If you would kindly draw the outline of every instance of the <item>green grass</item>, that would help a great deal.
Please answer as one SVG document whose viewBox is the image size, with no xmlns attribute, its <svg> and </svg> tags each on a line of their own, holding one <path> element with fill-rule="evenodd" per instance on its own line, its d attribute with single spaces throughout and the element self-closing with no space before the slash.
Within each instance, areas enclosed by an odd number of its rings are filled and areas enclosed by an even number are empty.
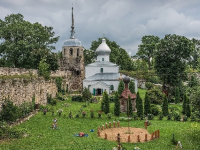
<svg viewBox="0 0 200 150">
<path fill-rule="evenodd" d="M 100 109 L 100 103 L 97 104 L 91 103 L 86 107 L 82 109 L 87 113 L 86 118 L 82 118 L 81 114 L 80 118 L 75 118 L 69 119 L 68 115 L 71 110 L 74 117 L 80 109 L 85 103 L 72 102 L 68 100 L 67 101 L 59 102 L 54 108 L 55 110 L 62 109 L 64 110 L 60 118 L 56 112 L 54 117 L 49 112 L 45 115 L 41 112 L 31 118 L 27 121 L 16 127 L 25 128 L 29 131 L 30 135 L 27 137 L 5 141 L 0 141 L 0 150 L 110 150 L 114 147 L 117 146 L 117 142 L 113 142 L 99 138 L 97 136 L 97 128 L 103 124 L 110 121 L 117 120 L 119 119 L 112 116 L 112 119 L 108 119 L 106 115 L 102 112 L 102 119 L 99 119 L 97 113 Z M 142 149 L 140 150 L 166 150 L 175 149 L 176 145 L 172 145 L 170 141 L 172 138 L 172 134 L 174 133 L 176 139 L 182 143 L 183 149 L 192 150 L 196 150 L 200 149 L 200 124 L 195 122 L 189 122 L 167 121 L 165 117 L 162 121 L 156 119 L 151 121 L 152 125 L 148 126 L 149 134 L 156 130 L 160 129 L 160 138 L 150 142 L 133 144 L 135 143 L 121 143 L 125 148 L 129 150 L 133 150 L 136 145 Z M 136 120 L 138 121 L 130 120 L 130 126 L 133 127 L 144 128 L 144 120 Z M 55 116 L 58 120 L 57 122 L 59 129 L 54 130 L 50 128 L 53 122 Z M 74 135 L 82 131 L 82 132 L 89 134 L 89 137 L 75 137 Z M 93 109 L 95 113 L 95 118 L 90 118 L 90 110 Z M 128 126 L 128 121 L 121 121 L 120 124 L 122 126 Z M 68 107 L 62 106 L 63 103 L 69 103 L 72 105 Z M 114 104 L 112 103 L 110 109 L 113 113 Z M 96 132 L 90 132 L 90 129 L 94 129 Z M 121 116 L 125 116 L 123 113 Z"/>
</svg>

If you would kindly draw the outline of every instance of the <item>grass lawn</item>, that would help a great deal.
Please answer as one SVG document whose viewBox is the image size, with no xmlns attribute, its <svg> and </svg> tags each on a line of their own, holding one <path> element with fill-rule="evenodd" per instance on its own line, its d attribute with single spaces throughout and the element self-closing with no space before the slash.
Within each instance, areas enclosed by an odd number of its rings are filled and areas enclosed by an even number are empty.
<svg viewBox="0 0 200 150">
<path fill-rule="evenodd" d="M 43 112 L 39 112 L 29 120 L 16 127 L 21 128 L 26 128 L 29 132 L 29 136 L 23 138 L 11 140 L 4 141 L 0 141 L 0 150 L 110 150 L 114 147 L 117 146 L 117 142 L 113 142 L 102 139 L 97 137 L 97 128 L 103 124 L 107 122 L 119 120 L 113 116 L 110 120 L 103 112 L 101 120 L 98 117 L 98 113 L 97 113 L 100 109 L 100 103 L 90 103 L 89 106 L 82 108 L 87 113 L 86 118 L 82 118 L 82 114 L 79 118 L 74 118 L 70 119 L 68 115 L 71 110 L 73 116 L 75 116 L 81 107 L 84 103 L 73 102 L 70 100 L 60 102 L 55 106 L 53 106 L 55 110 L 62 109 L 64 110 L 60 118 L 56 112 L 54 116 L 49 112 L 45 115 L 43 115 Z M 162 121 L 156 119 L 151 121 L 152 125 L 148 126 L 147 130 L 151 133 L 156 130 L 160 129 L 160 138 L 153 141 L 148 142 L 144 143 L 121 143 L 125 148 L 129 150 L 133 150 L 136 145 L 142 149 L 140 150 L 169 150 L 175 149 L 176 145 L 172 145 L 171 141 L 173 132 L 174 133 L 176 140 L 181 142 L 183 149 L 188 150 L 196 150 L 200 149 L 200 123 L 193 122 L 187 121 L 188 122 L 171 121 L 167 121 L 165 117 Z M 144 128 L 144 120 L 130 120 L 130 126 L 133 127 Z M 52 124 L 55 116 L 58 120 L 57 124 L 59 129 L 54 130 L 50 128 Z M 80 132 L 83 132 L 89 134 L 89 137 L 79 137 L 73 136 Z M 90 118 L 90 111 L 92 109 L 94 110 L 95 118 Z M 128 126 L 128 121 L 121 121 L 120 124 L 122 126 Z M 111 103 L 110 109 L 112 114 L 114 109 L 114 105 L 115 104 Z M 62 106 L 65 103 L 71 104 L 71 106 L 67 107 Z M 96 132 L 90 132 L 90 129 L 94 129 Z M 121 114 L 122 117 L 126 114 Z"/>
</svg>

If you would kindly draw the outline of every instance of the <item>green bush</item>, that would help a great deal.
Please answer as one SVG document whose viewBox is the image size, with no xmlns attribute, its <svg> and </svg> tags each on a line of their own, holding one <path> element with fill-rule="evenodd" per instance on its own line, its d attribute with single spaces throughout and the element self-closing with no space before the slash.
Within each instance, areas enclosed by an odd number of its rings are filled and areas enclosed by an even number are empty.
<svg viewBox="0 0 200 150">
<path fill-rule="evenodd" d="M 183 118 L 183 121 L 187 121 L 188 119 L 187 115 L 186 117 L 185 115 Z"/>
<path fill-rule="evenodd" d="M 157 116 L 159 113 L 159 108 L 155 105 L 151 105 L 151 111 L 154 116 Z"/>
<path fill-rule="evenodd" d="M 161 90 L 157 88 L 154 88 L 148 91 L 147 92 L 147 93 L 149 97 L 150 103 L 157 104 L 161 104 L 162 102 L 163 94 Z"/>
<path fill-rule="evenodd" d="M 173 114 L 174 121 L 180 121 L 181 117 L 179 113 L 180 112 L 174 111 Z"/>
<path fill-rule="evenodd" d="M 161 83 L 161 82 L 158 76 L 148 76 L 150 77 L 146 80 L 149 82 L 153 82 L 151 83 L 157 84 Z"/>
<path fill-rule="evenodd" d="M 149 90 L 153 88 L 154 86 L 154 84 L 150 82 L 146 82 L 145 85 L 145 87 Z"/>
<path fill-rule="evenodd" d="M 159 116 L 159 120 L 162 120 L 164 116 L 163 113 L 160 113 Z"/>
<path fill-rule="evenodd" d="M 169 113 L 167 116 L 167 120 L 172 120 L 172 113 Z"/>
<path fill-rule="evenodd" d="M 109 96 L 109 101 L 110 103 L 114 103 L 115 101 L 115 97 L 113 96 Z"/>
<path fill-rule="evenodd" d="M 196 115 L 193 113 L 192 112 L 190 119 L 191 117 L 191 121 L 196 121 Z"/>
<path fill-rule="evenodd" d="M 147 114 L 148 121 L 149 120 L 153 120 L 154 116 L 153 114 Z"/>
<path fill-rule="evenodd" d="M 74 95 L 76 96 L 72 96 L 72 101 L 81 102 L 83 102 L 82 96 L 78 95 Z"/>
</svg>

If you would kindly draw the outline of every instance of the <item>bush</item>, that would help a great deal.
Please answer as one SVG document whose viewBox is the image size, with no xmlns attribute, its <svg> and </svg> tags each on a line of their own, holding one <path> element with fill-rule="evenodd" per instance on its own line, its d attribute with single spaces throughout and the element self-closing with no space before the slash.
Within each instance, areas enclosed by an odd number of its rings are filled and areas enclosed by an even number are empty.
<svg viewBox="0 0 200 150">
<path fill-rule="evenodd" d="M 196 115 L 193 113 L 192 112 L 190 119 L 191 117 L 191 121 L 196 121 Z"/>
<path fill-rule="evenodd" d="M 157 88 L 154 88 L 148 91 L 147 92 L 147 93 L 149 97 L 150 103 L 157 104 L 161 104 L 162 102 L 163 94 L 161 90 Z"/>
<path fill-rule="evenodd" d="M 187 115 L 186 117 L 185 115 L 183 118 L 183 121 L 187 121 L 188 119 Z"/>
<path fill-rule="evenodd" d="M 148 82 L 153 82 L 151 83 L 157 84 L 161 83 L 161 82 L 158 76 L 149 76 L 148 80 L 147 78 Z"/>
<path fill-rule="evenodd" d="M 172 120 L 172 114 L 170 112 L 167 117 L 167 120 Z"/>
<path fill-rule="evenodd" d="M 146 82 L 145 85 L 145 87 L 149 90 L 153 88 L 154 86 L 154 84 L 150 82 Z"/>
<path fill-rule="evenodd" d="M 159 120 L 162 120 L 164 116 L 161 112 L 159 115 Z"/>
<path fill-rule="evenodd" d="M 153 120 L 154 116 L 153 114 L 147 114 L 148 121 L 149 120 Z"/>
<path fill-rule="evenodd" d="M 181 117 L 179 113 L 180 112 L 174 111 L 173 114 L 174 121 L 180 121 Z"/>
<path fill-rule="evenodd" d="M 59 100 L 64 101 L 65 100 L 64 96 L 60 93 L 57 93 L 56 95 L 58 99 Z"/>
<path fill-rule="evenodd" d="M 151 105 L 151 110 L 153 115 L 156 116 L 159 114 L 159 108 L 155 105 Z"/>
<path fill-rule="evenodd" d="M 72 96 L 72 101 L 81 102 L 83 102 L 82 96 L 78 95 L 74 95 L 76 96 Z"/>
<path fill-rule="evenodd" d="M 109 99 L 110 103 L 114 103 L 115 101 L 115 97 L 114 96 L 110 96 Z"/>
</svg>

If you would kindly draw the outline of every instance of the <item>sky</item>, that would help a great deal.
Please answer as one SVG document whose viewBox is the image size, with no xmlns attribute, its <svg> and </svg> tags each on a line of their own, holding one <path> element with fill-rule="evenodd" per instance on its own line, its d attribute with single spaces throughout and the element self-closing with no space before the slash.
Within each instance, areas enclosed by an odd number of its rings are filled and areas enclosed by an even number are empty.
<svg viewBox="0 0 200 150">
<path fill-rule="evenodd" d="M 0 19 L 4 20 L 5 16 L 19 13 L 23 15 L 24 19 L 32 23 L 38 22 L 45 26 L 52 26 L 56 36 L 61 36 L 55 45 L 57 49 L 53 52 L 61 51 L 65 40 L 69 39 L 71 28 L 71 12 L 72 4 L 73 2 L 76 38 L 81 41 L 84 48 L 86 49 L 90 49 L 92 41 L 97 40 L 105 35 L 110 41 L 114 41 L 128 52 L 131 57 L 136 54 L 138 50 L 138 45 L 140 45 L 142 37 L 146 35 L 153 35 L 162 38 L 167 34 L 175 34 L 185 36 L 190 39 L 193 38 L 200 39 L 200 0 L 0 0 Z"/>
</svg>

